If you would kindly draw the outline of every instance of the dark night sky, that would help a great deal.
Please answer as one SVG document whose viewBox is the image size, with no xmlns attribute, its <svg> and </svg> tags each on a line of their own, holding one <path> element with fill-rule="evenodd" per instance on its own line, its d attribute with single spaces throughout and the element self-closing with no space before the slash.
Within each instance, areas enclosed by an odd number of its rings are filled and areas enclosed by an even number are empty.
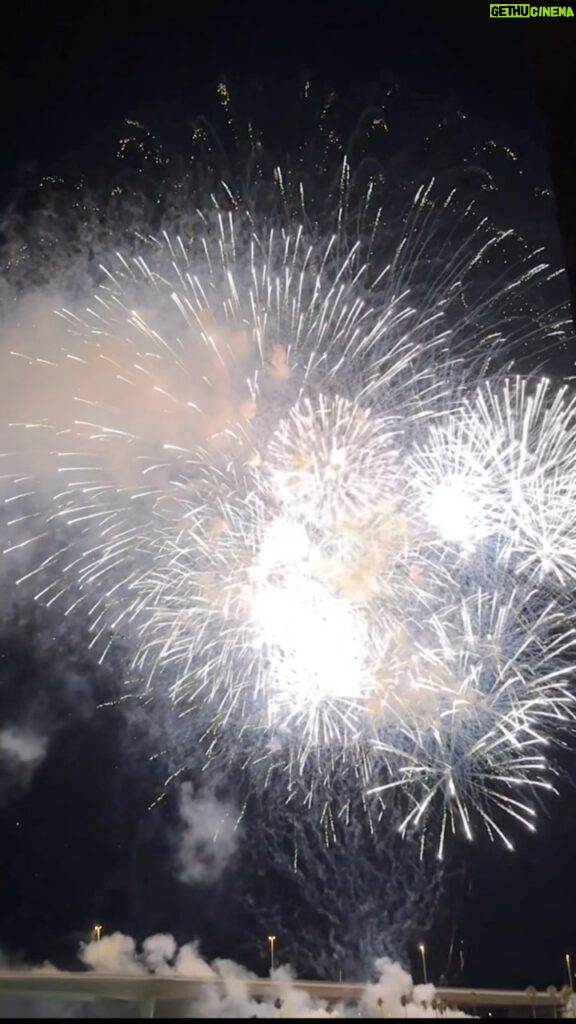
<svg viewBox="0 0 576 1024">
<path fill-rule="evenodd" d="M 336 86 L 340 93 L 391 76 L 416 93 L 465 108 L 470 118 L 491 122 L 533 148 L 535 162 L 543 163 L 543 134 L 534 102 L 528 61 L 513 24 L 490 21 L 483 5 L 440 5 L 416 16 L 412 4 L 403 13 L 375 0 L 357 0 L 351 5 L 312 3 L 254 5 L 227 2 L 182 4 L 89 2 L 72 6 L 38 1 L 10 5 L 11 14 L 4 13 L 0 38 L 0 95 L 2 99 L 2 149 L 0 194 L 6 197 L 23 176 L 45 172 L 57 161 L 85 148 L 93 135 L 119 124 L 125 115 L 176 123 L 204 108 L 221 74 L 240 85 L 247 79 L 296 80 L 302 72 Z M 0 712 L 29 699 L 39 717 L 71 726 L 55 729 L 49 756 L 26 792 L 0 792 L 0 946 L 34 957 L 59 955 L 98 917 L 111 927 L 144 934 L 149 929 L 167 928 L 186 938 L 186 923 L 178 912 L 178 897 L 157 867 L 161 852 L 148 839 L 147 807 L 156 785 L 139 741 L 149 725 L 144 714 L 126 724 L 118 713 L 94 711 L 110 685 L 108 675 L 82 669 L 82 659 L 56 635 L 59 657 L 66 662 L 66 679 L 92 673 L 95 682 L 79 697 L 69 682 L 63 690 L 57 668 L 46 669 L 52 625 L 44 623 L 37 643 L 33 626 L 11 622 L 5 626 L 1 662 Z M 566 789 L 536 838 L 523 838 L 514 857 L 484 843 L 466 852 L 467 880 L 460 922 L 467 962 L 462 980 L 481 986 L 563 983 L 563 953 L 576 950 L 576 871 L 576 822 L 574 794 Z M 211 952 L 233 956 L 224 932 L 205 925 L 211 909 L 194 903 L 188 937 L 210 931 Z M 448 928 L 431 934 L 431 961 L 437 973 L 443 968 Z M 450 913 L 458 916 L 458 897 L 452 893 Z M 147 909 L 145 894 L 154 889 L 154 908 Z M 211 914 L 222 913 L 215 895 Z"/>
<path fill-rule="evenodd" d="M 263 6 L 226 4 L 195 4 L 194 15 L 165 17 L 154 4 L 87 4 L 82 14 L 65 4 L 23 3 L 3 26 L 0 83 L 5 100 L 3 112 L 3 171 L 20 163 L 54 160 L 85 142 L 87 136 L 127 115 L 161 114 L 176 118 L 204 108 L 215 81 L 222 74 L 234 80 L 263 77 L 286 81 L 306 72 L 343 90 L 394 73 L 412 89 L 464 105 L 470 114 L 488 115 L 494 121 L 529 130 L 534 117 L 527 91 L 527 61 L 511 25 L 451 13 L 449 24 L 433 14 L 389 13 L 388 5 L 360 1 L 353 10 L 325 3 Z"/>
</svg>

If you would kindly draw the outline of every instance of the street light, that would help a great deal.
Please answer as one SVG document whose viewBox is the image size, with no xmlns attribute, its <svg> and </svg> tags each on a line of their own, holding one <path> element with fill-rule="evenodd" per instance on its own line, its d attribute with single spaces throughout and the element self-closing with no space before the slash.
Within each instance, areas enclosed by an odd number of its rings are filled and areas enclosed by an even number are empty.
<svg viewBox="0 0 576 1024">
<path fill-rule="evenodd" d="M 101 938 L 101 934 L 103 929 L 103 926 L 99 924 L 95 924 L 93 930 L 93 934 L 96 941 L 99 942 Z"/>
<path fill-rule="evenodd" d="M 426 959 L 426 951 L 424 943 L 420 943 L 418 947 L 421 957 L 423 970 L 424 982 L 426 984 L 428 984 L 427 964 Z"/>
<path fill-rule="evenodd" d="M 276 939 L 276 935 L 269 935 L 268 940 L 270 947 L 270 972 L 272 973 L 274 969 L 274 950 Z"/>
<path fill-rule="evenodd" d="M 570 989 L 573 996 L 574 994 L 573 975 L 572 971 L 570 954 L 566 952 L 565 957 L 566 965 L 568 976 L 568 980 Z"/>
</svg>

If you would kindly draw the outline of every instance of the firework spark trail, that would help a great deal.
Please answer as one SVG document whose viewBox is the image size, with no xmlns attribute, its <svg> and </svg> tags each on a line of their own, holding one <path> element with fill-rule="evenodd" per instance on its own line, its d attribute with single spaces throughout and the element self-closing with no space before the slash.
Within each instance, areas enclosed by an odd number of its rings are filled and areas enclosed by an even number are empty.
<svg viewBox="0 0 576 1024">
<path fill-rule="evenodd" d="M 240 741 L 247 746 L 246 773 L 256 786 L 277 770 L 286 781 L 288 800 L 299 791 L 330 814 L 335 779 L 348 774 L 363 806 L 375 792 L 379 812 L 396 789 L 409 806 L 401 827 L 436 831 L 440 855 L 449 829 L 471 836 L 475 816 L 509 845 L 496 813 L 533 825 L 533 794 L 551 785 L 542 746 L 570 724 L 574 712 L 567 652 L 573 643 L 565 596 L 576 575 L 575 399 L 546 380 L 523 379 L 504 371 L 506 330 L 525 318 L 516 297 L 547 272 L 538 252 L 496 281 L 494 267 L 510 239 L 430 184 L 418 189 L 393 248 L 375 184 L 362 193 L 360 222 L 350 229 L 351 172 L 343 161 L 336 215 L 326 235 L 305 216 L 255 215 L 225 186 L 175 234 L 140 235 L 100 266 L 100 285 L 86 306 L 67 302 L 40 331 L 36 352 L 22 344 L 26 323 L 7 333 L 15 363 L 23 364 L 32 402 L 15 386 L 10 421 L 27 435 L 5 466 L 13 487 L 6 501 L 15 536 L 6 551 L 32 546 L 42 552 L 20 578 L 36 580 L 37 596 L 47 603 L 63 602 L 67 613 L 82 607 L 104 656 L 114 634 L 126 635 L 135 648 L 134 665 L 149 688 L 167 688 L 182 711 L 206 720 L 205 757 Z M 471 288 L 485 262 L 493 268 L 490 288 Z M 273 179 L 287 208 L 286 178 L 277 169 Z M 44 391 L 44 410 L 38 414 L 38 386 Z M 534 322 L 524 337 L 539 336 Z M 297 189 L 300 215 L 306 200 Z"/>
</svg>

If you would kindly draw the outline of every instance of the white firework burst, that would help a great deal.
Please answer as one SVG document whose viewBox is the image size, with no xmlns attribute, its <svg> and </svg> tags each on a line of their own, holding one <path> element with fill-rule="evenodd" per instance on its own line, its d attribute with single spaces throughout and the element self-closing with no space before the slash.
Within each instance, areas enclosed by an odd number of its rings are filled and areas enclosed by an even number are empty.
<svg viewBox="0 0 576 1024">
<path fill-rule="evenodd" d="M 542 582 L 554 575 L 559 586 L 574 579 L 574 539 L 576 532 L 574 493 L 576 482 L 571 456 L 576 418 L 576 402 L 566 385 L 556 389 L 549 379 L 524 379 L 516 377 L 485 382 L 470 396 L 464 396 L 461 409 L 431 427 L 425 446 L 415 461 L 420 499 L 428 509 L 429 521 L 445 541 L 459 545 L 470 554 L 493 539 L 497 559 L 518 573 Z"/>
<path fill-rule="evenodd" d="M 473 815 L 509 843 L 495 813 L 504 812 L 531 827 L 534 807 L 522 794 L 550 786 L 543 745 L 571 723 L 572 701 L 567 653 L 572 643 L 564 597 L 576 574 L 576 404 L 566 389 L 488 369 L 502 355 L 508 305 L 545 268 L 537 257 L 524 261 L 516 274 L 469 306 L 468 285 L 508 239 L 481 220 L 458 219 L 454 194 L 439 200 L 433 184 L 418 189 L 391 251 L 375 181 L 361 197 L 358 229 L 349 229 L 350 167 L 343 161 L 335 229 L 311 228 L 299 189 L 298 217 L 286 215 L 285 175 L 274 173 L 284 213 L 246 211 L 229 186 L 187 222 L 186 232 L 139 236 L 101 267 L 101 283 L 86 307 L 69 302 L 43 331 L 57 342 L 24 358 L 36 407 L 41 390 L 45 409 L 13 416 L 41 442 L 18 451 L 10 503 L 15 549 L 61 534 L 61 544 L 39 557 L 20 579 L 39 578 L 38 597 L 85 609 L 97 644 L 120 632 L 134 647 L 134 665 L 149 688 L 167 689 L 183 711 L 207 720 L 205 758 L 241 739 L 248 745 L 247 776 L 257 786 L 278 765 L 291 792 L 301 786 L 310 805 L 316 792 L 324 810 L 337 778 L 348 772 L 362 804 L 369 792 L 398 792 L 410 804 L 402 827 L 436 828 L 442 853 L 448 827 L 471 836 Z M 447 223 L 466 228 L 457 246 Z"/>
</svg>

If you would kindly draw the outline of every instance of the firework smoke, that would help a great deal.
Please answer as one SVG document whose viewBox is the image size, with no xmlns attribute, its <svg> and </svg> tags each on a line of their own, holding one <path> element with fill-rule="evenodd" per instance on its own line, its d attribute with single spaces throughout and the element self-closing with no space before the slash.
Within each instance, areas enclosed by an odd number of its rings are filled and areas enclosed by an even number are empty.
<svg viewBox="0 0 576 1024">
<path fill-rule="evenodd" d="M 264 983 L 254 974 L 231 960 L 217 959 L 209 962 L 201 955 L 197 941 L 180 946 L 171 934 L 153 934 L 140 943 L 126 934 L 116 932 L 97 941 L 81 943 L 79 959 L 91 971 L 109 978 L 116 975 L 125 979 L 168 978 L 198 982 L 197 997 L 170 998 L 169 1016 L 173 1018 L 248 1019 L 304 1018 L 395 1017 L 425 1018 L 437 1016 L 441 1006 L 443 1016 L 463 1018 L 467 1014 L 444 1007 L 432 984 L 414 984 L 410 974 L 397 963 L 383 958 L 376 961 L 371 970 L 372 980 L 359 988 L 356 1001 L 331 1003 L 311 995 L 301 986 L 288 965 L 278 966 Z M 34 1017 L 88 1017 L 131 1016 L 138 1006 L 127 1000 L 96 998 L 90 994 L 84 1002 L 76 995 L 64 998 L 52 986 L 53 996 L 48 992 L 34 996 L 2 996 L 0 1014 L 21 1017 L 27 1013 Z M 53 984 L 60 972 L 50 963 L 29 970 L 45 975 Z M 12 982 L 19 969 L 24 969 L 20 963 L 11 973 Z M 69 982 L 71 975 L 66 971 L 62 981 Z M 156 1012 L 166 1005 L 159 1001 Z"/>
</svg>

